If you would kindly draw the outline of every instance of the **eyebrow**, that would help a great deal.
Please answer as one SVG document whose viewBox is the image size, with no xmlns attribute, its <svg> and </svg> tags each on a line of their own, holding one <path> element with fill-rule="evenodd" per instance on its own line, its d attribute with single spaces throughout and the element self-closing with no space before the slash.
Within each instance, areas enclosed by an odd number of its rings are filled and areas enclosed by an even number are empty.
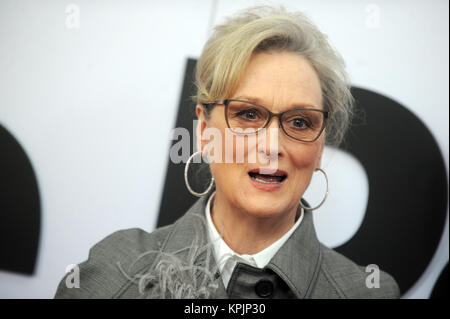
<svg viewBox="0 0 450 319">
<path fill-rule="evenodd" d="M 233 99 L 249 101 L 250 102 L 261 105 L 261 106 L 265 106 L 261 99 L 257 97 L 246 96 L 244 95 L 239 95 L 241 96 L 230 98 L 232 101 Z M 293 103 L 290 108 L 286 109 L 288 110 L 300 108 L 305 108 L 305 107 L 318 109 L 321 110 L 324 108 L 311 104 L 303 103 Z"/>
</svg>

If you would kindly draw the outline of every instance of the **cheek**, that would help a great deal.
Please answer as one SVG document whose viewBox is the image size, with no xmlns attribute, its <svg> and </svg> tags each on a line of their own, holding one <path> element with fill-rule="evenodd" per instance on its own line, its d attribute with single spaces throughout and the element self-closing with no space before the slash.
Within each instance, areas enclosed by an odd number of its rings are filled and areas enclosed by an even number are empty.
<svg viewBox="0 0 450 319">
<path fill-rule="evenodd" d="M 292 191 L 297 192 L 302 195 L 307 188 L 310 182 L 315 169 L 317 166 L 319 159 L 321 147 L 320 143 L 311 144 L 298 146 L 294 149 L 291 149 L 288 153 L 292 167 L 293 177 L 291 180 L 293 182 Z"/>
<path fill-rule="evenodd" d="M 247 176 L 248 158 L 249 145 L 248 144 L 248 139 L 242 136 L 237 136 L 229 132 L 227 128 L 221 127 L 220 130 L 222 136 L 221 141 L 221 145 L 216 144 L 214 147 L 221 148 L 222 161 L 218 162 L 211 162 L 210 165 L 211 171 L 216 181 L 216 188 L 220 188 L 227 196 L 230 201 L 237 204 L 240 192 L 236 193 L 236 186 L 242 183 Z"/>
<path fill-rule="evenodd" d="M 288 151 L 289 156 L 294 167 L 299 170 L 309 170 L 313 171 L 315 169 L 319 159 L 321 147 L 321 142 L 311 144 L 298 146 L 289 150 Z"/>
<path fill-rule="evenodd" d="M 242 174 L 242 166 L 245 165 L 241 162 L 238 162 L 236 156 L 242 159 L 247 157 L 247 145 L 240 147 L 240 152 L 236 152 L 237 143 L 238 144 L 243 141 L 238 138 L 228 130 L 225 120 L 220 116 L 215 116 L 211 118 L 209 125 L 212 128 L 216 129 L 218 133 L 210 143 L 210 153 L 208 153 L 214 157 L 210 164 L 211 171 L 216 181 L 216 185 L 226 190 L 229 188 L 233 188 L 239 181 Z"/>
</svg>

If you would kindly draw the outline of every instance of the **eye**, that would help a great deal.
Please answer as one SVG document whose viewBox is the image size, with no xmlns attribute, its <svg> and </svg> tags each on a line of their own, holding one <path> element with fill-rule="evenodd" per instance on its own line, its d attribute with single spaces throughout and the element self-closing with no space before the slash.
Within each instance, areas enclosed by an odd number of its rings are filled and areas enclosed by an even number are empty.
<svg viewBox="0 0 450 319">
<path fill-rule="evenodd" d="M 305 129 L 311 127 L 311 123 L 307 119 L 299 117 L 298 117 L 296 118 L 295 118 L 290 121 L 292 126 L 295 128 L 301 129 Z"/>
<path fill-rule="evenodd" d="M 237 115 L 238 116 L 246 120 L 256 120 L 260 118 L 260 115 L 258 111 L 254 109 L 246 109 L 238 112 Z"/>
</svg>

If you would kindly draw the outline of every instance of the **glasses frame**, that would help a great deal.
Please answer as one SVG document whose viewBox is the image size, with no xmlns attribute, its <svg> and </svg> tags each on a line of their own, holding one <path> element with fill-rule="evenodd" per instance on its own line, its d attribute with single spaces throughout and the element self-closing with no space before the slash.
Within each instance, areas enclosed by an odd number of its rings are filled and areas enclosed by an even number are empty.
<svg viewBox="0 0 450 319">
<path fill-rule="evenodd" d="M 238 134 L 249 134 L 249 133 L 234 132 L 230 125 L 228 119 L 228 107 L 229 103 L 234 101 L 247 103 L 255 106 L 260 107 L 267 111 L 269 116 L 266 122 L 262 127 L 257 129 L 254 133 L 250 133 L 252 134 L 256 134 L 263 129 L 266 128 L 271 121 L 273 117 L 277 117 L 279 126 L 287 136 L 297 141 L 306 142 L 313 142 L 319 138 L 326 126 L 326 123 L 330 112 L 313 108 L 306 108 L 302 107 L 293 109 L 278 113 L 274 113 L 269 110 L 265 107 L 256 103 L 244 100 L 234 99 L 226 99 L 208 103 L 201 104 L 207 109 L 217 105 L 225 105 L 224 114 L 226 122 L 228 127 L 233 133 Z M 324 118 L 322 125 L 318 134 L 313 140 L 303 140 L 289 135 L 282 124 L 282 116 L 286 113 L 292 112 L 296 110 L 303 110 L 319 112 L 323 114 Z"/>
</svg>

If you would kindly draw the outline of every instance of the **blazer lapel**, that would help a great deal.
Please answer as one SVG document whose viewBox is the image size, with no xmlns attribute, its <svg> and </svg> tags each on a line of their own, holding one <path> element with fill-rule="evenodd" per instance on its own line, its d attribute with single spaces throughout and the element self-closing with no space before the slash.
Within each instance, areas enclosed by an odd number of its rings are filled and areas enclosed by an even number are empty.
<svg viewBox="0 0 450 319">
<path fill-rule="evenodd" d="M 298 298 L 308 298 L 310 292 L 317 278 L 322 258 L 321 254 L 320 243 L 317 238 L 313 224 L 312 211 L 308 210 L 304 210 L 304 216 L 301 224 L 278 251 L 266 267 L 272 270 L 280 276 L 288 285 Z"/>
</svg>

